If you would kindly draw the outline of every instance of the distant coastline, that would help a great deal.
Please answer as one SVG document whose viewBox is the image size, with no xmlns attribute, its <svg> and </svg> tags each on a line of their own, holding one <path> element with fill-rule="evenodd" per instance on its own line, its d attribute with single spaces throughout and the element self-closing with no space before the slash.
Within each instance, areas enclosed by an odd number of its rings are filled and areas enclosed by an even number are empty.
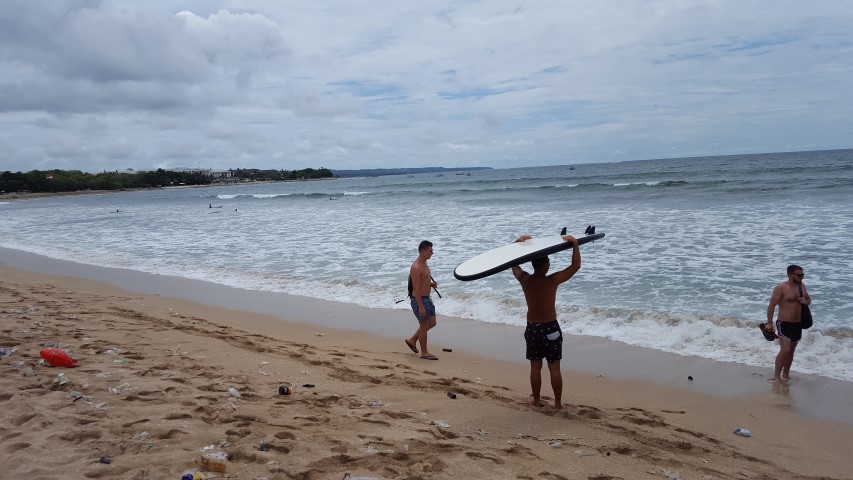
<svg viewBox="0 0 853 480">
<path fill-rule="evenodd" d="M 492 170 L 492 167 L 422 167 L 420 168 L 386 168 L 364 169 L 345 170 L 331 169 L 332 173 L 337 177 L 365 177 L 408 174 L 431 173 L 440 173 L 461 172 L 483 170 Z"/>
</svg>

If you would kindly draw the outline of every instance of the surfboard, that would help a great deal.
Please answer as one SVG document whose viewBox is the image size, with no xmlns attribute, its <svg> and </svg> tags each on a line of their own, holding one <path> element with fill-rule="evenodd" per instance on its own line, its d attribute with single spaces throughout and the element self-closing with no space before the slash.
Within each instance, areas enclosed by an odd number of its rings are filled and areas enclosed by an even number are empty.
<svg viewBox="0 0 853 480">
<path fill-rule="evenodd" d="M 565 241 L 561 236 L 554 235 L 550 236 L 537 237 L 521 242 L 516 242 L 486 251 L 458 265 L 454 271 L 454 275 L 458 280 L 467 281 L 484 278 L 534 259 L 572 248 L 571 244 Z M 579 245 L 603 238 L 605 233 L 599 233 L 576 238 Z"/>
</svg>

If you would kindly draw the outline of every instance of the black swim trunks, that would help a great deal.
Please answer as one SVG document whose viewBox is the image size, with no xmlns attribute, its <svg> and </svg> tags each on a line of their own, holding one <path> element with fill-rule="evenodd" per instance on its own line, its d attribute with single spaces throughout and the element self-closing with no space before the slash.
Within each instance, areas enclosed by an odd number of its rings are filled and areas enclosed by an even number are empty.
<svg viewBox="0 0 853 480">
<path fill-rule="evenodd" d="M 802 328 L 799 323 L 786 322 L 776 319 L 776 327 L 778 336 L 788 338 L 791 342 L 796 344 L 802 337 Z"/>
<path fill-rule="evenodd" d="M 563 339 L 558 321 L 555 320 L 547 323 L 528 323 L 524 335 L 526 342 L 526 358 L 529 360 L 540 360 L 545 357 L 550 364 L 562 358 L 562 347 Z"/>
</svg>

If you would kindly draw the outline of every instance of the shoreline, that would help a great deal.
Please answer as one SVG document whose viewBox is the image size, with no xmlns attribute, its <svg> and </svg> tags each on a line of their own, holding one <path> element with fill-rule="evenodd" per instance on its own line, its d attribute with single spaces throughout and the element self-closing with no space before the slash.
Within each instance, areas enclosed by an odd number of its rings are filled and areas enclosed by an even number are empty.
<svg viewBox="0 0 853 480">
<path fill-rule="evenodd" d="M 0 447 L 10 463 L 4 473 L 16 478 L 65 478 L 70 470 L 90 478 L 178 478 L 182 471 L 204 471 L 209 478 L 341 478 L 345 473 L 376 478 L 531 478 L 531 471 L 544 478 L 648 479 L 685 478 L 849 478 L 852 426 L 798 413 L 794 394 L 729 392 L 721 396 L 645 380 L 584 373 L 564 364 L 564 411 L 529 406 L 526 361 L 514 359 L 524 345 L 514 329 L 461 323 L 439 316 L 438 333 L 429 340 L 442 359 L 431 362 L 419 359 L 401 341 L 416 325 L 403 311 L 362 309 L 351 305 L 277 296 L 270 314 L 257 292 L 231 291 L 202 282 L 98 268 L 23 254 L 11 261 L 8 250 L 0 252 L 0 345 L 17 351 L 0 359 Z M 35 363 L 43 343 L 66 347 L 81 363 L 76 369 L 48 368 Z M 598 344 L 597 363 L 611 363 L 613 345 Z M 222 453 L 225 473 L 203 459 L 210 452 Z M 355 318 L 370 323 L 370 329 L 345 329 Z M 476 350 L 485 338 L 504 352 Z M 751 439 L 732 434 L 733 428 L 751 429 Z M 291 396 L 276 393 L 282 384 L 294 385 Z M 57 384 L 57 373 L 66 373 L 71 384 Z M 594 341 L 573 338 L 571 349 Z M 627 348 L 632 357 L 652 358 Z M 545 385 L 543 400 L 552 398 Z M 703 373 L 692 385 L 702 385 Z"/>
<path fill-rule="evenodd" d="M 629 345 L 598 337 L 564 335 L 562 370 L 598 377 L 638 382 L 723 398 L 767 395 L 772 399 L 783 399 L 787 409 L 820 419 L 838 421 L 853 425 L 853 383 L 799 372 L 789 384 L 782 385 L 782 396 L 772 381 L 772 363 L 775 357 L 769 358 L 767 368 L 690 356 L 686 356 Z M 102 282 L 126 291 L 192 301 L 213 307 L 273 316 L 283 321 L 321 328 L 333 328 L 383 337 L 392 344 L 399 343 L 416 328 L 416 323 L 407 310 L 366 308 L 356 305 L 270 292 L 251 291 L 198 280 L 76 263 L 0 247 L 0 265 L 27 271 Z M 529 364 L 524 358 L 523 328 L 514 326 L 488 323 L 442 315 L 439 308 L 438 326 L 430 332 L 430 344 L 467 352 L 488 359 L 512 363 L 524 367 Z"/>
</svg>

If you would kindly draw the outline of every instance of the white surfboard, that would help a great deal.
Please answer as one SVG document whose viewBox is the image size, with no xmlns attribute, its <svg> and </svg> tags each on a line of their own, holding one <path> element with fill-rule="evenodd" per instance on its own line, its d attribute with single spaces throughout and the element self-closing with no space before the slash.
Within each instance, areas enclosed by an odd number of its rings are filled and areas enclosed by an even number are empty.
<svg viewBox="0 0 853 480">
<path fill-rule="evenodd" d="M 522 242 L 516 242 L 489 250 L 474 257 L 458 265 L 454 271 L 454 275 L 458 280 L 467 281 L 483 278 L 532 260 L 571 248 L 571 244 L 558 235 L 551 236 L 536 237 Z M 599 233 L 576 238 L 579 245 L 603 238 L 605 233 Z"/>
</svg>

